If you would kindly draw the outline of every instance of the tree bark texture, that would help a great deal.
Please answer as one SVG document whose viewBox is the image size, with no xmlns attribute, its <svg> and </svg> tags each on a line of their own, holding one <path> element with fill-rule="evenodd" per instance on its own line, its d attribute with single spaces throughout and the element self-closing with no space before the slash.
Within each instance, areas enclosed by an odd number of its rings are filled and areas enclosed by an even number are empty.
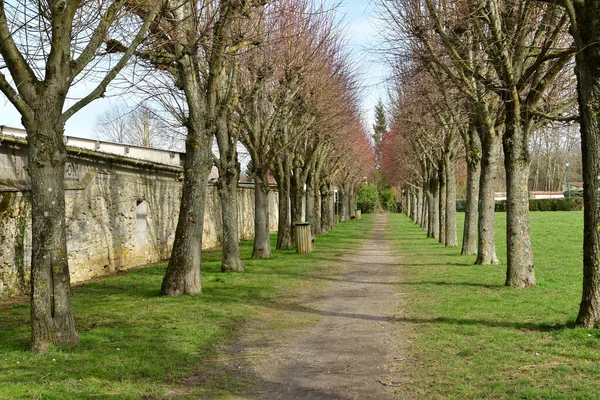
<svg viewBox="0 0 600 400">
<path fill-rule="evenodd" d="M 425 187 L 419 191 L 420 196 L 418 200 L 420 205 L 419 223 L 422 229 L 426 230 L 428 226 L 429 213 L 428 200 L 426 195 L 427 191 Z"/>
<path fill-rule="evenodd" d="M 498 264 L 499 262 L 496 254 L 494 236 L 494 226 L 495 204 L 494 197 L 499 155 L 499 138 L 491 134 L 484 134 L 482 142 L 482 153 L 481 168 L 479 190 L 478 225 L 478 243 L 477 258 L 475 264 L 483 265 Z"/>
<path fill-rule="evenodd" d="M 326 183 L 321 186 L 321 210 L 322 231 L 325 232 L 332 230 L 335 226 L 335 206 L 334 191 L 334 187 L 332 183 Z"/>
<path fill-rule="evenodd" d="M 470 127 L 468 146 L 465 146 L 467 165 L 467 181 L 466 190 L 465 213 L 461 254 L 466 255 L 477 254 L 478 205 L 479 201 L 479 189 L 481 166 L 481 145 L 476 131 L 474 132 L 474 127 Z"/>
<path fill-rule="evenodd" d="M 439 178 L 438 179 L 439 183 L 438 188 L 438 194 L 439 202 L 438 200 L 439 230 L 438 239 L 441 244 L 446 244 L 446 195 L 447 195 L 445 166 L 442 160 L 438 174 Z"/>
<path fill-rule="evenodd" d="M 189 115 L 186 124 L 187 133 L 185 145 L 186 149 L 186 156 L 184 160 L 183 171 L 184 176 L 178 221 L 170 259 L 161 286 L 161 295 L 176 296 L 186 294 L 193 295 L 201 292 L 201 280 L 200 276 L 204 214 L 204 207 L 206 196 L 207 182 L 212 166 L 212 156 L 211 152 L 212 134 L 205 128 L 205 101 L 201 94 L 202 87 L 195 72 L 195 61 L 190 57 L 186 56 L 181 59 L 178 64 L 179 75 L 189 108 Z"/>
<path fill-rule="evenodd" d="M 407 216 L 414 222 L 415 220 L 414 216 L 414 212 L 412 208 L 412 203 L 413 193 L 412 188 L 409 188 L 404 191 L 403 196 L 403 213 Z"/>
<path fill-rule="evenodd" d="M 185 294 L 194 295 L 201 291 L 200 267 L 201 263 L 203 225 L 204 219 L 204 207 L 205 203 L 208 177 L 212 164 L 210 145 L 211 139 L 207 134 L 201 136 L 190 120 L 187 131 L 186 144 L 186 156 L 184 160 L 184 176 L 178 221 L 172 252 L 161 287 L 161 295 L 176 296 Z"/>
<path fill-rule="evenodd" d="M 354 186 L 351 186 L 348 191 L 348 199 L 349 205 L 348 203 L 349 218 L 352 219 L 356 218 L 356 202 Z"/>
<path fill-rule="evenodd" d="M 587 0 L 582 4 L 575 4 L 579 28 L 579 38 L 575 37 L 578 43 L 579 50 L 576 56 L 576 71 L 578 82 L 578 94 L 580 117 L 580 125 L 582 141 L 584 196 L 584 227 L 583 250 L 583 289 L 579 312 L 575 325 L 587 328 L 600 328 L 600 172 L 600 36 L 600 0 Z"/>
<path fill-rule="evenodd" d="M 413 204 L 412 206 L 415 210 L 415 217 L 414 221 L 416 225 L 421 223 L 421 214 L 423 214 L 423 204 L 421 200 L 421 190 L 419 189 L 415 189 L 415 194 L 413 197 Z"/>
<path fill-rule="evenodd" d="M 414 223 L 418 223 L 417 199 L 417 193 L 414 188 L 410 188 L 406 195 L 406 213 Z"/>
<path fill-rule="evenodd" d="M 270 233 L 269 226 L 269 195 L 270 189 L 268 179 L 267 171 L 255 171 L 255 214 L 254 227 L 255 231 L 252 258 L 267 258 L 271 257 Z"/>
<path fill-rule="evenodd" d="M 427 191 L 428 213 L 428 237 L 439 239 L 439 182 L 436 174 L 432 173 L 429 182 L 429 186 Z"/>
<path fill-rule="evenodd" d="M 313 182 L 313 188 L 312 192 L 313 198 L 313 221 L 311 224 L 311 228 L 313 236 L 313 239 L 321 235 L 322 231 L 321 226 L 321 216 L 322 212 L 321 199 L 321 194 L 319 188 L 321 186 L 316 183 L 318 182 Z"/>
<path fill-rule="evenodd" d="M 222 255 L 221 272 L 242 271 L 246 270 L 240 255 L 239 244 L 238 188 L 239 174 L 239 166 L 228 161 L 226 169 L 222 168 L 219 171 L 219 178 L 217 182 L 217 188 L 221 202 L 222 224 Z"/>
<path fill-rule="evenodd" d="M 505 285 L 509 286 L 524 287 L 535 285 L 535 277 L 530 235 L 529 206 L 528 184 L 529 174 L 529 162 L 527 136 L 517 118 L 513 117 L 513 112 L 519 112 L 515 104 L 516 111 L 506 107 L 507 120 L 503 143 L 505 158 L 507 193 L 506 231 L 507 235 L 507 268 Z"/>
<path fill-rule="evenodd" d="M 278 203 L 278 212 L 279 214 L 277 240 L 276 249 L 287 249 L 292 247 L 291 225 L 290 214 L 290 178 L 289 173 L 285 172 L 281 163 L 273 174 L 277 182 L 279 194 Z"/>
<path fill-rule="evenodd" d="M 39 352 L 45 352 L 49 345 L 74 345 L 79 343 L 71 310 L 71 298 L 70 279 L 67 252 L 65 220 L 64 174 L 67 152 L 63 141 L 64 125 L 59 123 L 60 113 L 53 115 L 49 112 L 53 107 L 43 104 L 37 112 L 35 123 L 26 123 L 29 146 L 29 158 L 28 171 L 31 178 L 32 228 L 31 314 L 32 330 L 32 348 Z"/>
<path fill-rule="evenodd" d="M 292 243 L 296 244 L 296 230 L 294 226 L 296 222 L 304 222 L 303 213 L 305 210 L 305 201 L 304 203 L 305 196 L 304 187 L 304 183 L 300 183 L 298 179 L 294 175 L 291 178 L 290 184 L 291 226 L 291 231 L 292 235 L 291 237 Z"/>
<path fill-rule="evenodd" d="M 456 204 L 456 162 L 450 156 L 450 154 L 446 154 L 444 158 L 446 179 L 446 211 L 445 209 L 446 217 L 446 231 L 445 229 L 446 237 L 445 243 L 446 247 L 458 247 L 457 237 Z"/>
<path fill-rule="evenodd" d="M 330 212 L 329 207 L 329 191 L 327 183 L 322 183 L 320 192 L 321 200 L 321 219 L 320 221 L 322 234 L 330 230 L 329 221 L 328 222 Z"/>
<path fill-rule="evenodd" d="M 434 202 L 434 197 L 432 192 L 428 189 L 426 194 L 427 198 L 427 208 L 428 212 L 427 219 L 427 224 L 426 228 L 427 232 L 427 237 L 432 238 L 434 237 L 433 219 L 431 215 L 431 211 L 432 205 Z"/>
<path fill-rule="evenodd" d="M 314 208 L 314 184 L 310 173 L 307 181 L 305 197 L 306 200 L 305 205 L 305 220 L 310 223 L 311 239 L 315 239 L 314 230 L 315 223 Z"/>
<path fill-rule="evenodd" d="M 349 204 L 348 197 L 347 193 L 343 190 L 339 190 L 338 192 L 339 194 L 339 198 L 341 206 L 340 215 L 341 219 L 340 217 L 341 222 L 345 222 L 349 220 L 348 205 Z"/>
</svg>

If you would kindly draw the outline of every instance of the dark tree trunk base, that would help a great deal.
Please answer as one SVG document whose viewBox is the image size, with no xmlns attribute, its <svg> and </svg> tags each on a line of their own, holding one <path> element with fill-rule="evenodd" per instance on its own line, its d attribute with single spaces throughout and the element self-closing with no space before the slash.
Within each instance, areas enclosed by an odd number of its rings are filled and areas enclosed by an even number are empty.
<svg viewBox="0 0 600 400">
<path fill-rule="evenodd" d="M 223 261 L 221 265 L 221 272 L 240 272 L 245 271 L 246 268 L 244 264 L 241 259 L 232 259 L 227 261 Z"/>
<path fill-rule="evenodd" d="M 173 268 L 173 261 L 170 261 L 167 268 L 167 272 L 163 280 L 160 293 L 161 296 L 170 296 L 195 295 L 201 292 L 200 270 L 200 266 L 198 263 L 197 267 L 186 270 Z"/>
</svg>

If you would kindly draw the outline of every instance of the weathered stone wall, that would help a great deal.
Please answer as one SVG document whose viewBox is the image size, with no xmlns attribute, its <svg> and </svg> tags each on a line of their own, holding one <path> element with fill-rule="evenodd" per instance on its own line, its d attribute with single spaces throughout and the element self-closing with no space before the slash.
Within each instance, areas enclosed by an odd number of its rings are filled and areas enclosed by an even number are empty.
<svg viewBox="0 0 600 400">
<path fill-rule="evenodd" d="M 31 242 L 30 217 L 31 209 L 28 195 L 18 192 L 2 192 L 0 196 L 0 298 L 13 296 L 28 290 L 30 266 Z"/>
<path fill-rule="evenodd" d="M 168 259 L 174 238 L 178 215 L 181 187 L 179 168 L 135 161 L 86 151 L 82 154 L 71 149 L 65 171 L 67 242 L 71 280 L 75 283 L 147 263 Z M 0 145 L 0 299 L 26 293 L 29 289 L 29 280 L 31 264 L 31 209 L 28 189 L 30 184 L 28 175 L 23 167 L 27 165 L 26 145 L 3 141 Z M 205 211 L 203 248 L 218 247 L 222 228 L 219 198 L 215 186 L 209 186 Z M 254 190 L 252 186 L 241 186 L 239 190 L 240 239 L 252 239 L 254 231 Z M 277 192 L 271 192 L 271 230 L 277 230 Z"/>
<path fill-rule="evenodd" d="M 203 248 L 214 248 L 220 245 L 222 236 L 222 225 L 221 204 L 216 187 L 210 184 L 206 198 L 203 241 Z M 238 200 L 239 232 L 240 240 L 246 240 L 254 238 L 254 189 L 253 185 L 241 184 L 238 190 Z M 278 228 L 278 195 L 276 191 L 271 191 L 269 196 L 269 223 L 271 232 L 276 232 Z"/>
</svg>

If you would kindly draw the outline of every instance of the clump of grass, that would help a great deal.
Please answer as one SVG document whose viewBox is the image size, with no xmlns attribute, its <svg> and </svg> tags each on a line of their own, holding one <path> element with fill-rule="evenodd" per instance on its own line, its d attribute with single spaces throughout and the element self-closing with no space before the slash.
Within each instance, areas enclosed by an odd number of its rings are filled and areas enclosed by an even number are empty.
<svg viewBox="0 0 600 400">
<path fill-rule="evenodd" d="M 415 361 L 412 376 L 411 392 L 422 398 L 445 398 L 596 399 L 600 390 L 600 331 L 573 328 L 580 300 L 582 281 L 582 212 L 537 212 L 531 214 L 531 232 L 538 286 L 532 288 L 520 289 L 504 287 L 505 265 L 491 266 L 473 266 L 474 256 L 460 256 L 460 249 L 446 249 L 435 240 L 426 238 L 424 232 L 404 216 L 392 215 L 388 235 L 402 255 L 405 275 L 399 284 L 400 291 L 408 294 L 406 307 L 399 320 L 410 332 L 412 343 L 408 349 Z M 496 213 L 496 239 L 498 256 L 505 261 L 505 213 Z"/>
<path fill-rule="evenodd" d="M 53 348 L 43 355 L 37 355 L 29 350 L 29 304 L 18 305 L 0 311 L 0 398 L 10 399 L 27 398 L 61 399 L 70 398 L 102 398 L 129 399 L 174 397 L 181 398 L 230 398 L 248 391 L 256 384 L 255 377 L 242 377 L 219 366 L 217 358 L 220 345 L 229 345 L 238 339 L 243 324 L 261 323 L 261 329 L 285 329 L 289 324 L 281 317 L 293 305 L 287 300 L 328 282 L 325 278 L 336 272 L 336 259 L 361 241 L 363 231 L 370 228 L 372 220 L 368 218 L 339 225 L 336 229 L 318 238 L 315 251 L 309 255 L 297 255 L 294 249 L 274 252 L 273 258 L 266 260 L 251 260 L 252 242 L 243 242 L 241 252 L 247 267 L 247 272 L 226 274 L 220 273 L 220 252 L 203 253 L 202 270 L 203 293 L 197 296 L 159 297 L 159 291 L 166 264 L 160 264 L 115 277 L 73 288 L 73 308 L 81 345 L 70 348 Z"/>
</svg>

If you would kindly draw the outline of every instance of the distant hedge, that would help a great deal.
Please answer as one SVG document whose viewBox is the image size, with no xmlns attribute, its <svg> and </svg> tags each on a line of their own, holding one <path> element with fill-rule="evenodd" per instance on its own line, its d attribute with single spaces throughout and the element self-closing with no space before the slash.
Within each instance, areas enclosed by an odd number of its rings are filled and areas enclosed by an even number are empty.
<svg viewBox="0 0 600 400">
<path fill-rule="evenodd" d="M 571 189 L 569 194 L 569 191 L 564 191 L 563 193 L 565 197 L 568 197 L 570 194 L 570 197 L 583 197 L 583 189 Z"/>
<path fill-rule="evenodd" d="M 529 211 L 583 211 L 583 199 L 579 197 L 572 197 L 574 198 L 544 199 L 529 199 Z M 506 212 L 506 200 L 495 201 L 495 212 Z M 461 200 L 457 202 L 457 211 L 461 212 L 465 212 L 465 201 Z"/>
<path fill-rule="evenodd" d="M 364 214 L 372 212 L 374 209 L 374 204 L 371 202 L 357 202 L 357 209 L 360 209 L 362 214 Z"/>
</svg>

